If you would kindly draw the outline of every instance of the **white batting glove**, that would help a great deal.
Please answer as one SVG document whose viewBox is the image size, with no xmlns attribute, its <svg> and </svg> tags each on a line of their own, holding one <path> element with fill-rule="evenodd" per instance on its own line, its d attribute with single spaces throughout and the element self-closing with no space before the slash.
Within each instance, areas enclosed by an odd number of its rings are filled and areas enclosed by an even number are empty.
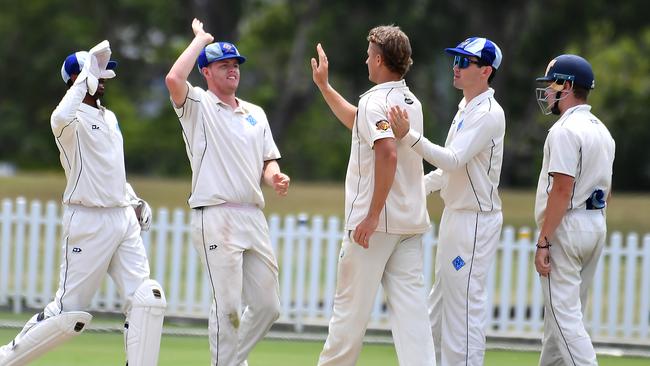
<svg viewBox="0 0 650 366">
<path fill-rule="evenodd" d="M 152 211 L 148 203 L 140 198 L 139 205 L 135 208 L 137 219 L 138 217 L 138 222 L 141 228 L 141 231 L 149 231 L 152 223 Z"/>
</svg>

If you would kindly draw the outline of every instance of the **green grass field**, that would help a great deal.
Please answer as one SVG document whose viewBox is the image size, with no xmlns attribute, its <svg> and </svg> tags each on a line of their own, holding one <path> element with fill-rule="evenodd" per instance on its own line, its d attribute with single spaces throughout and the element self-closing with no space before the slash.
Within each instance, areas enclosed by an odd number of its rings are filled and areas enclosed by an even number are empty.
<svg viewBox="0 0 650 366">
<path fill-rule="evenodd" d="M 266 213 L 291 214 L 300 213 L 341 216 L 343 211 L 343 183 L 315 183 L 292 182 L 289 197 L 279 198 L 267 189 L 265 193 L 267 200 Z M 70 366 L 81 365 L 122 365 L 124 357 L 121 334 L 88 332 L 49 354 L 32 365 L 52 366 L 63 365 Z M 264 341 L 256 348 L 249 358 L 251 366 L 260 365 L 315 365 L 323 342 Z M 0 177 L 0 198 L 14 198 L 21 196 L 29 200 L 38 199 L 44 202 L 50 200 L 59 201 L 65 184 L 63 176 L 59 174 L 20 174 L 14 177 Z M 650 195 L 622 193 L 615 195 L 608 211 L 608 224 L 610 231 L 617 230 L 624 232 L 635 231 L 643 234 L 649 232 L 650 214 L 646 209 L 650 204 Z M 186 209 L 190 179 L 165 179 L 145 177 L 134 177 L 129 180 L 141 196 L 149 201 L 154 209 L 162 207 Z M 164 336 L 159 365 L 209 365 L 208 343 L 205 337 Z M 504 223 L 518 228 L 524 226 L 533 227 L 534 192 L 530 190 L 503 190 L 502 195 L 504 210 Z M 488 350 L 485 364 L 498 366 L 523 365 L 537 365 L 538 352 L 523 352 Z M 397 365 L 394 347 L 385 345 L 365 345 L 358 365 Z M 650 365 L 649 359 L 609 357 L 601 356 L 599 360 L 601 365 Z M 438 195 L 434 194 L 428 198 L 429 212 L 433 221 L 438 223 L 442 210 L 442 203 Z M 0 329 L 0 344 L 8 342 L 16 333 L 16 329 Z M 6 314 L 0 314 L 2 319 L 18 319 Z"/>
<path fill-rule="evenodd" d="M 344 183 L 310 183 L 293 181 L 288 197 L 280 198 L 265 186 L 266 213 L 293 214 L 304 212 L 311 215 L 317 214 L 325 216 L 333 215 L 342 216 L 344 205 Z M 610 231 L 618 230 L 624 232 L 634 231 L 644 234 L 650 231 L 650 213 L 647 209 L 650 205 L 650 195 L 638 193 L 615 193 L 608 209 L 608 226 Z M 13 198 L 22 196 L 30 200 L 35 199 L 60 201 L 65 184 L 64 175 L 56 173 L 42 174 L 19 174 L 13 177 L 0 177 L 0 198 Z M 131 183 L 140 196 L 148 201 L 154 209 L 162 207 L 173 208 L 187 208 L 187 200 L 190 189 L 190 176 L 186 178 L 167 179 L 148 177 L 128 177 Z M 502 189 L 501 194 L 503 205 L 504 223 L 519 228 L 523 226 L 534 227 L 533 211 L 534 207 L 534 189 L 525 190 Z M 443 206 L 439 194 L 435 193 L 428 197 L 428 208 L 433 222 L 439 222 Z"/>
<path fill-rule="evenodd" d="M 109 366 L 122 365 L 124 358 L 122 335 L 115 333 L 104 333 L 86 332 L 30 364 L 36 366 Z M 314 342 L 276 341 L 266 340 L 257 345 L 249 358 L 249 365 L 254 366 L 299 366 L 316 365 L 319 354 L 322 348 L 322 342 Z M 159 360 L 159 366 L 198 366 L 209 365 L 210 357 L 207 338 L 191 336 L 163 336 Z M 538 352 L 526 352 L 487 350 L 485 366 L 509 366 L 536 365 L 539 356 Z M 365 344 L 357 366 L 390 366 L 397 365 L 397 359 L 392 345 L 383 345 Z M 599 356 L 600 366 L 636 366 L 647 365 L 650 361 L 644 358 Z M 0 342 L 9 341 L 15 334 L 16 330 L 0 329 Z"/>
</svg>

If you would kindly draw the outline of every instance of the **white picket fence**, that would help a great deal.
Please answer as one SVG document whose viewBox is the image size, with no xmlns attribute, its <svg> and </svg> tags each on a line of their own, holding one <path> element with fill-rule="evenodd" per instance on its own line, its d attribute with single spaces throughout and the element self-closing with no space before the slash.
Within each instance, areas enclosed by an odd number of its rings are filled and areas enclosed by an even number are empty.
<svg viewBox="0 0 650 366">
<path fill-rule="evenodd" d="M 331 314 L 340 241 L 343 234 L 338 217 L 277 216 L 273 214 L 269 219 L 271 238 L 279 263 L 282 312 L 280 321 L 292 324 L 299 333 L 308 325 L 326 325 Z M 15 313 L 41 308 L 51 300 L 57 287 L 61 245 L 60 234 L 61 206 L 50 201 L 44 207 L 38 200 L 28 203 L 20 198 L 15 201 L 4 199 L 0 213 L 0 307 L 9 308 Z M 641 237 L 635 233 L 623 234 L 614 232 L 610 236 L 596 274 L 585 322 L 594 339 L 615 340 L 619 342 L 649 343 L 650 323 L 650 233 Z M 488 277 L 489 297 L 489 334 L 496 336 L 541 336 L 543 313 L 540 283 L 534 269 L 532 235 L 529 229 L 506 227 L 503 231 L 496 262 Z M 197 254 L 190 242 L 188 210 L 159 209 L 155 214 L 152 230 L 143 234 L 150 262 L 153 277 L 163 285 L 167 296 L 169 316 L 200 318 L 207 317 L 212 296 L 208 282 Z M 108 277 L 94 298 L 91 311 L 121 312 L 122 302 L 112 281 Z M 436 240 L 433 229 L 424 236 L 424 265 L 426 288 L 431 289 Z M 389 328 L 382 290 L 376 299 L 369 327 L 383 329 Z"/>
</svg>

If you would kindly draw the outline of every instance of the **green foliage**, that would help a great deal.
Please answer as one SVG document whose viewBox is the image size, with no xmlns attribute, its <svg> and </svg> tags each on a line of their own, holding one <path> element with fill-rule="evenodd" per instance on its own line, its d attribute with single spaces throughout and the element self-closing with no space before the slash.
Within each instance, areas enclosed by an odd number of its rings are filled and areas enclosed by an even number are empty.
<svg viewBox="0 0 650 366">
<path fill-rule="evenodd" d="M 0 16 L 0 54 L 4 55 L 0 68 L 0 161 L 12 161 L 22 169 L 60 169 L 57 149 L 49 128 L 49 115 L 66 91 L 58 73 L 63 58 L 72 51 L 87 49 L 103 39 L 111 40 L 114 57 L 120 62 L 116 78 L 107 84 L 106 104 L 117 114 L 125 140 L 126 160 L 128 172 L 155 175 L 188 175 L 189 169 L 181 134 L 164 85 L 164 76 L 192 37 L 190 22 L 197 15 L 216 38 L 234 41 L 249 61 L 243 65 L 239 96 L 264 107 L 283 157 L 282 166 L 297 180 L 339 180 L 344 176 L 349 153 L 349 132 L 337 122 L 312 83 L 309 59 L 315 55 L 315 43 L 322 42 L 330 61 L 330 82 L 351 104 L 373 84 L 368 79 L 365 61 L 368 29 L 380 24 L 397 24 L 410 36 L 414 63 L 405 80 L 424 106 L 426 134 L 431 140 L 442 144 L 462 94 L 452 87 L 450 58 L 442 51 L 471 35 L 484 35 L 498 42 L 504 53 L 504 61 L 493 84 L 497 98 L 506 111 L 507 127 L 502 182 L 503 186 L 534 186 L 540 166 L 541 149 L 551 118 L 540 115 L 534 98 L 534 77 L 542 73 L 551 57 L 570 51 L 581 53 L 591 61 L 597 73 L 597 87 L 590 99 L 596 114 L 609 126 L 618 143 L 614 182 L 617 188 L 636 190 L 650 188 L 650 160 L 644 143 L 648 140 L 648 52 L 650 36 L 641 0 L 630 0 L 613 6 L 605 0 L 593 0 L 586 8 L 582 2 L 515 0 L 497 2 L 408 0 L 398 2 L 385 0 L 323 0 L 167 1 L 145 0 L 86 1 L 73 6 L 60 0 L 29 0 L 17 6 L 4 6 Z M 191 73 L 190 80 L 194 85 L 205 85 L 198 72 Z"/>
<path fill-rule="evenodd" d="M 615 187 L 623 189 L 650 189 L 650 151 L 647 146 L 650 136 L 650 126 L 647 122 L 650 103 L 650 60 L 647 56 L 650 52 L 650 26 L 645 27 L 636 35 L 617 35 L 614 27 L 609 21 L 590 26 L 590 41 L 582 47 L 576 44 L 575 49 L 579 52 L 583 52 L 592 63 L 596 77 L 596 87 L 590 94 L 589 99 L 595 113 L 609 128 L 614 138 L 617 142 L 615 166 Z"/>
</svg>

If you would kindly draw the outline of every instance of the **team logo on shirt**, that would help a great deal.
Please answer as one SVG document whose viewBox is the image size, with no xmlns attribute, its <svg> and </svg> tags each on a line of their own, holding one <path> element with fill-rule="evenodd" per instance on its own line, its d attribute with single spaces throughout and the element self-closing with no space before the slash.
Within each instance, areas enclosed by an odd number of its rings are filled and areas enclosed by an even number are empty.
<svg viewBox="0 0 650 366">
<path fill-rule="evenodd" d="M 414 103 L 412 99 L 411 99 L 407 96 L 405 96 L 404 102 L 409 105 L 412 105 Z"/>
<path fill-rule="evenodd" d="M 390 128 L 390 124 L 386 121 L 380 121 L 376 123 L 376 127 L 378 131 L 382 131 L 382 132 L 386 131 Z"/>
<path fill-rule="evenodd" d="M 81 253 L 82 251 L 82 249 L 78 247 L 74 247 L 72 250 L 73 253 Z"/>
<path fill-rule="evenodd" d="M 459 256 L 458 256 L 452 260 L 452 264 L 456 271 L 460 270 L 465 264 L 464 260 Z"/>
<path fill-rule="evenodd" d="M 246 118 L 247 122 L 248 121 L 251 126 L 255 126 L 257 123 L 256 119 L 251 115 L 248 115 Z"/>
</svg>

